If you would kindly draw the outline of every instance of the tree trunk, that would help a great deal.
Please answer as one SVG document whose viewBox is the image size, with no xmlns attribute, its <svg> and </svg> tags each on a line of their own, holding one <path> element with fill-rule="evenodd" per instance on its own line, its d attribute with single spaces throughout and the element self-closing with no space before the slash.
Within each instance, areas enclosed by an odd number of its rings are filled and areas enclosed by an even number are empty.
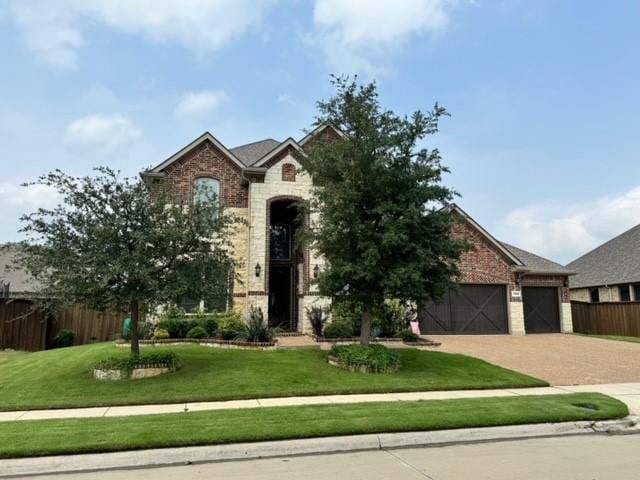
<svg viewBox="0 0 640 480">
<path fill-rule="evenodd" d="M 360 345 L 369 345 L 371 335 L 373 319 L 372 313 L 368 310 L 365 310 L 362 315 L 361 323 L 360 338 Z"/>
<path fill-rule="evenodd" d="M 139 356 L 140 351 L 139 342 L 138 329 L 140 309 L 138 300 L 132 300 L 130 304 L 131 314 L 131 354 L 134 356 Z"/>
</svg>

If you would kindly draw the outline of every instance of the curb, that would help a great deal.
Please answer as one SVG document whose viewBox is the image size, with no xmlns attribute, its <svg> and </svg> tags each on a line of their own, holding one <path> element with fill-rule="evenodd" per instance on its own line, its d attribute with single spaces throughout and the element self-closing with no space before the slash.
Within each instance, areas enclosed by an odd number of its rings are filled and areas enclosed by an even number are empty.
<svg viewBox="0 0 640 480">
<path fill-rule="evenodd" d="M 371 434 L 251 443 L 244 443 L 210 446 L 170 448 L 106 453 L 0 460 L 0 479 L 53 474 L 90 472 L 180 465 L 294 456 L 394 449 L 417 447 L 431 447 L 552 437 L 586 435 L 615 435 L 640 433 L 640 417 L 629 416 L 622 419 L 596 422 L 591 421 L 521 425 L 418 432 Z"/>
</svg>

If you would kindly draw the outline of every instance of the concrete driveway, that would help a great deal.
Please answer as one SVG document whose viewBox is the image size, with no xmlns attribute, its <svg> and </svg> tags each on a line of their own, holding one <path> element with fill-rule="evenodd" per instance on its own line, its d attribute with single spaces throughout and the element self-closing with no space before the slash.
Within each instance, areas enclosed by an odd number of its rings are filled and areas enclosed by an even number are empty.
<svg viewBox="0 0 640 480">
<path fill-rule="evenodd" d="M 554 385 L 571 385 L 640 382 L 640 344 L 567 334 L 541 334 L 521 336 L 501 335 L 431 335 L 427 337 L 443 344 L 434 350 L 452 353 L 460 353 L 484 359 L 489 362 L 545 380 Z"/>
</svg>

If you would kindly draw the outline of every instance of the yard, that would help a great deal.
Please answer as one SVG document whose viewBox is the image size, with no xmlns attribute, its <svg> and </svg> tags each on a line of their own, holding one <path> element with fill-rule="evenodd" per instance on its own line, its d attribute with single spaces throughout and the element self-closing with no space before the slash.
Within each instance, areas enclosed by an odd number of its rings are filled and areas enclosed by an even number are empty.
<svg viewBox="0 0 640 480">
<path fill-rule="evenodd" d="M 462 355 L 409 349 L 398 351 L 403 365 L 397 374 L 366 374 L 343 371 L 326 364 L 326 353 L 318 350 L 288 350 L 262 351 L 221 350 L 192 345 L 175 347 L 184 365 L 179 371 L 155 378 L 109 382 L 95 380 L 92 376 L 92 367 L 97 361 L 110 356 L 127 356 L 128 351 L 109 342 L 33 353 L 0 352 L 0 410 L 11 410 L 211 401 L 267 397 L 411 391 L 509 388 L 547 386 L 546 382 L 517 372 L 496 366 L 479 359 Z"/>
<path fill-rule="evenodd" d="M 622 402 L 600 394 L 579 394 L 498 398 L 466 399 L 290 407 L 186 413 L 129 417 L 11 422 L 0 423 L 0 458 L 96 452 L 288 439 L 371 433 L 436 430 L 441 429 L 619 418 L 628 415 L 628 409 Z"/>
</svg>

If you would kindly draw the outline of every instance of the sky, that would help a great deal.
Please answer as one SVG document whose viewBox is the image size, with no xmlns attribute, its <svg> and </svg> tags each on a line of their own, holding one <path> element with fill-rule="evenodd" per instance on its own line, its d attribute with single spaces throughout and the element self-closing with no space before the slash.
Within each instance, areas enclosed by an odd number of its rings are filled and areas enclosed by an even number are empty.
<svg viewBox="0 0 640 480">
<path fill-rule="evenodd" d="M 377 81 L 382 105 L 402 115 L 440 103 L 452 114 L 441 122 L 440 132 L 426 141 L 427 147 L 438 147 L 451 172 L 443 180 L 461 194 L 457 203 L 497 238 L 565 264 L 640 221 L 640 1 L 543 0 L 51 0 L 0 0 L 0 242 L 17 240 L 20 214 L 57 203 L 55 193 L 41 187 L 24 188 L 19 185 L 56 168 L 78 176 L 106 164 L 128 176 L 159 163 L 207 130 L 229 147 L 265 138 L 300 138 L 313 121 L 316 101 L 331 96 L 330 74 L 358 75 L 361 81 Z"/>
</svg>

